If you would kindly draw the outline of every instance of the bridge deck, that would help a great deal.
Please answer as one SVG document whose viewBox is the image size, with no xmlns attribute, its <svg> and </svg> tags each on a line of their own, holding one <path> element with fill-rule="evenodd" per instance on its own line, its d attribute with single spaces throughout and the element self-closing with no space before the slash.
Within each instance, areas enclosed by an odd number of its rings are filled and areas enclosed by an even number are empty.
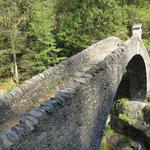
<svg viewBox="0 0 150 150">
<path fill-rule="evenodd" d="M 19 113 L 23 112 L 24 111 L 31 111 L 34 107 L 38 107 L 40 104 L 44 102 L 51 97 L 53 97 L 58 91 L 62 89 L 70 82 L 75 78 L 78 77 L 95 65 L 101 61 L 104 60 L 105 57 L 117 48 L 117 46 L 114 46 L 113 42 L 112 44 L 106 45 L 102 47 L 98 50 L 100 51 L 95 51 L 98 52 L 91 56 L 92 56 L 87 63 L 83 63 L 81 68 L 76 72 L 75 73 L 75 74 L 71 76 L 66 80 L 61 82 L 54 86 L 53 87 L 53 88 L 41 94 L 37 97 L 34 97 L 34 99 L 31 99 L 30 106 L 28 105 L 24 105 L 24 106 L 19 108 L 19 105 L 17 109 L 16 107 L 16 112 L 13 112 L 8 110 L 3 119 L 1 123 L 0 124 L 0 132 L 2 132 L 7 128 L 8 128 L 17 123 L 18 123 L 19 119 Z M 93 49 L 93 53 L 95 52 Z"/>
<path fill-rule="evenodd" d="M 133 37 L 123 44 L 119 38 L 111 37 L 94 44 L 85 50 L 78 54 L 57 65 L 57 66 L 38 75 L 27 81 L 21 86 L 17 88 L 2 99 L 0 101 L 5 104 L 9 104 L 10 110 L 6 111 L 5 116 L 1 114 L 1 108 L 0 111 L 0 117 L 4 119 L 3 129 L 11 127 L 0 135 L 0 149 L 52 149 L 61 150 L 73 148 L 77 149 L 88 150 L 92 149 L 97 150 L 99 149 L 99 145 L 103 135 L 103 131 L 107 117 L 111 109 L 114 98 L 122 77 L 127 66 L 128 71 L 130 74 L 130 92 L 131 98 L 145 100 L 146 93 L 149 88 L 146 89 L 146 84 L 149 84 L 149 69 L 150 63 L 148 54 L 141 41 L 135 37 Z M 20 123 L 18 123 L 18 114 L 23 111 L 30 111 L 30 112 L 21 114 L 19 119 Z M 46 94 L 45 91 L 48 87 L 54 85 L 53 90 L 48 89 Z M 31 110 L 32 108 L 41 104 L 44 103 L 38 108 Z M 47 99 L 54 95 L 56 96 L 48 100 Z M 63 89 L 56 94 L 59 89 Z M 33 98 L 35 103 L 37 104 L 33 105 Z M 39 93 L 41 94 L 39 98 Z"/>
</svg>

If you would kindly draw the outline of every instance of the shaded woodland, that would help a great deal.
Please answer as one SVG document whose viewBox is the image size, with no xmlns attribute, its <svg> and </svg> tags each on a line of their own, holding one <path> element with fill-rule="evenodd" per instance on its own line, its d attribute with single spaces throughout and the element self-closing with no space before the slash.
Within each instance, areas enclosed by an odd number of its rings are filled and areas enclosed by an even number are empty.
<svg viewBox="0 0 150 150">
<path fill-rule="evenodd" d="M 131 27 L 133 23 L 142 23 L 144 27 L 143 40 L 147 48 L 150 49 L 150 4 L 149 0 L 43 0 L 0 0 L 0 82 L 3 83 L 8 82 L 9 86 L 13 82 L 14 84 L 19 83 L 41 72 L 50 66 L 54 65 L 87 47 L 93 43 L 109 36 L 117 36 L 125 41 L 131 34 Z"/>
</svg>

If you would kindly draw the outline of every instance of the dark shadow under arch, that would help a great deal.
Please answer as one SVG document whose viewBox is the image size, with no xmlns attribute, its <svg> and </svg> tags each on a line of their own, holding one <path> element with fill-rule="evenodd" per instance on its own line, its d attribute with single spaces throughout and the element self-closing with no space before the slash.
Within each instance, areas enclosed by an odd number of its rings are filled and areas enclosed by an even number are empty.
<svg viewBox="0 0 150 150">
<path fill-rule="evenodd" d="M 124 74 L 123 75 L 122 79 L 119 85 L 116 93 L 115 100 L 122 98 L 129 98 L 130 100 L 139 101 L 146 101 L 147 91 L 147 83 L 146 70 L 145 63 L 143 59 L 140 55 L 135 55 L 130 61 L 127 66 Z"/>
<path fill-rule="evenodd" d="M 137 101 L 146 101 L 147 91 L 147 83 L 146 68 L 145 63 L 141 55 L 135 55 L 129 62 L 124 73 L 122 77 L 122 79 L 117 89 L 116 95 L 114 99 L 114 105 L 115 105 L 118 99 L 126 98 L 130 100 Z M 113 110 L 113 105 L 112 107 L 111 114 Z"/>
<path fill-rule="evenodd" d="M 130 81 L 129 86 L 130 84 L 129 88 L 130 94 L 129 96 L 130 100 L 139 101 L 146 101 L 147 91 L 147 83 L 146 68 L 145 63 L 143 59 L 140 55 L 135 55 L 130 61 L 127 66 L 127 70 L 129 77 L 129 83 Z"/>
<path fill-rule="evenodd" d="M 126 70 L 118 87 L 116 95 L 114 101 L 116 101 L 118 99 L 124 98 L 128 98 L 129 100 L 130 94 L 130 88 L 129 73 L 126 71 L 128 70 Z"/>
</svg>

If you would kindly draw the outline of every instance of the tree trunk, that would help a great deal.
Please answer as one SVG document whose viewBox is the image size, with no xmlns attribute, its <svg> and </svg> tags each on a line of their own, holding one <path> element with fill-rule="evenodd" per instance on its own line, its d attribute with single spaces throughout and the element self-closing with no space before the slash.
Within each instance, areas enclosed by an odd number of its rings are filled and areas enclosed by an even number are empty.
<svg viewBox="0 0 150 150">
<path fill-rule="evenodd" d="M 16 56 L 16 53 L 13 54 L 14 64 L 14 78 L 17 84 L 18 82 L 19 84 L 19 77 L 18 68 Z"/>
</svg>

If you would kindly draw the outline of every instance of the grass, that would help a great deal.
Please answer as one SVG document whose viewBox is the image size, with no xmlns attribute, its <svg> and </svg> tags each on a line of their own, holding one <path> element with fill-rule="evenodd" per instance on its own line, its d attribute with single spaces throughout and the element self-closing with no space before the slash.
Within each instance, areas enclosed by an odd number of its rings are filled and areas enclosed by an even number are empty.
<svg viewBox="0 0 150 150">
<path fill-rule="evenodd" d="M 15 87 L 17 85 L 13 80 L 12 78 L 7 78 L 9 79 L 1 80 L 0 81 L 0 90 L 3 90 L 8 92 L 12 90 L 14 86 Z"/>
</svg>

